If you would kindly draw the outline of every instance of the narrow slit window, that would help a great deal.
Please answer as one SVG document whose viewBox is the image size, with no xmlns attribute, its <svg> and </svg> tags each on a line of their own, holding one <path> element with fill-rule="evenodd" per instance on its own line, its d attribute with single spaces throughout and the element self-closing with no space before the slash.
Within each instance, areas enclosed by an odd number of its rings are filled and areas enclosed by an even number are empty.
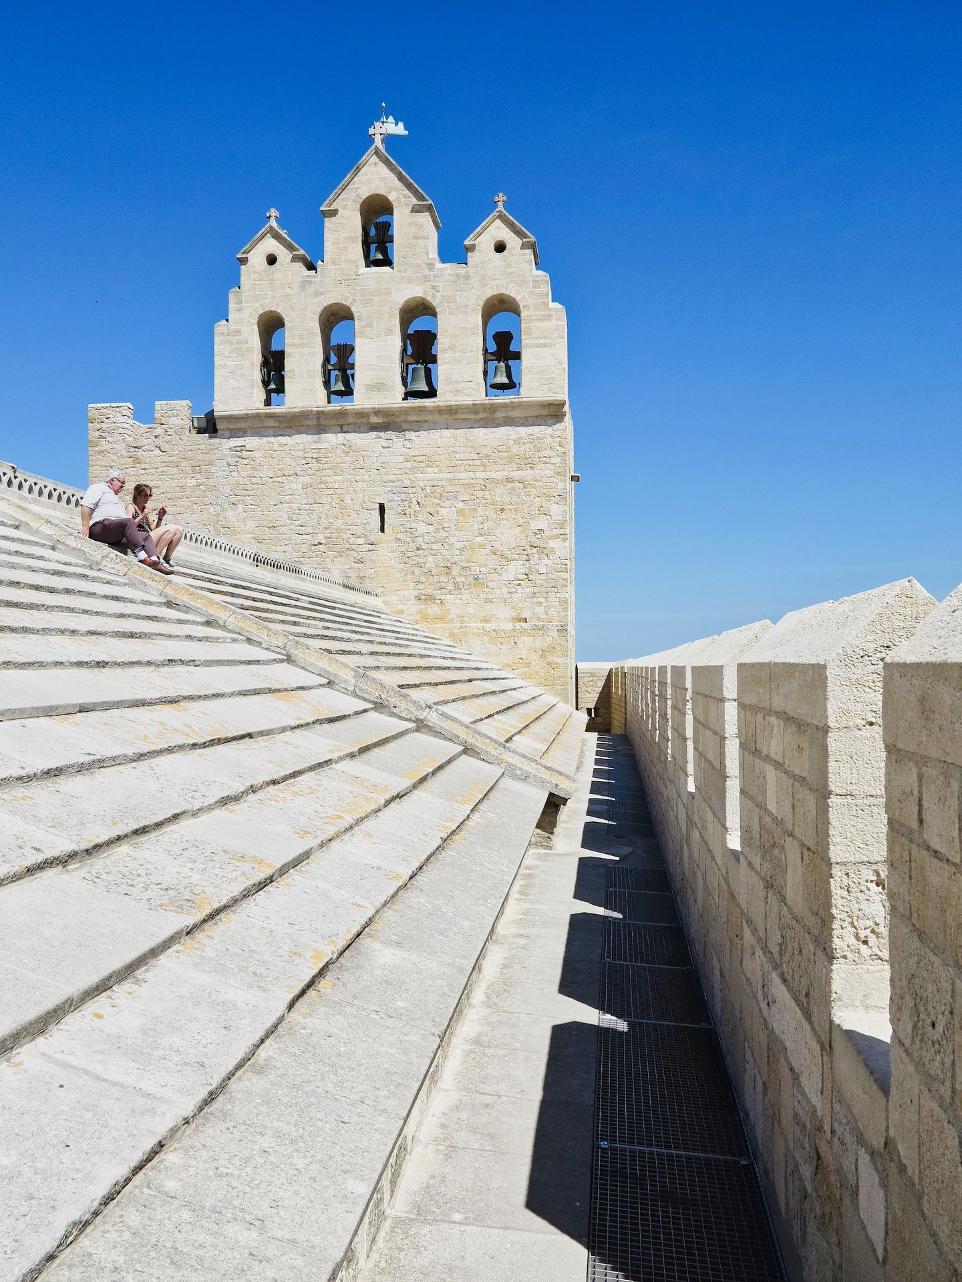
<svg viewBox="0 0 962 1282">
<path fill-rule="evenodd" d="M 379 533 L 384 534 L 385 532 L 385 525 L 386 511 L 384 502 L 378 502 L 378 509 Z"/>
</svg>

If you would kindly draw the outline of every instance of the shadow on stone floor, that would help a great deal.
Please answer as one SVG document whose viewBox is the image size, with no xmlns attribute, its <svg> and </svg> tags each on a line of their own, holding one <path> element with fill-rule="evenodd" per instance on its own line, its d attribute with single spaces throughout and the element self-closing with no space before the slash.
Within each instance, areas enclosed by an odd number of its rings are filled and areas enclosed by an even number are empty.
<svg viewBox="0 0 962 1282">
<path fill-rule="evenodd" d="M 598 1030 L 597 1017 L 601 995 L 601 965 L 605 918 L 597 911 L 574 911 L 570 917 L 558 986 L 559 993 L 584 1004 L 596 1015 L 590 1022 L 574 1021 L 556 1024 L 552 1029 L 532 1153 L 527 1196 L 527 1208 L 587 1249 L 595 1123 L 595 1095 L 600 1037 L 613 1035 L 610 1030 Z M 592 771 L 591 793 L 581 836 L 582 855 L 578 861 L 574 892 L 574 900 L 596 910 L 603 907 L 611 868 L 662 866 L 628 741 L 599 735 Z"/>
</svg>

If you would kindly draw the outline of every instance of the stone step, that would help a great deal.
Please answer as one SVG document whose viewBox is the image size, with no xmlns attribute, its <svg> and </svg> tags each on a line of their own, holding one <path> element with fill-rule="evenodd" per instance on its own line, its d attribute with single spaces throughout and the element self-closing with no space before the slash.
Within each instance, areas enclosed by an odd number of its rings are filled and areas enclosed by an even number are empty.
<svg viewBox="0 0 962 1282">
<path fill-rule="evenodd" d="M 557 701 L 546 709 L 539 717 L 509 737 L 507 741 L 517 750 L 540 760 L 551 746 L 570 718 L 571 710 L 567 704 Z"/>
<path fill-rule="evenodd" d="M 0 601 L 4 607 L 18 606 L 49 611 L 58 615 L 73 613 L 98 616 L 108 615 L 116 619 L 129 618 L 145 621 L 182 620 L 193 617 L 179 608 L 156 599 L 146 591 L 138 595 L 133 593 L 128 597 L 115 596 L 97 595 L 92 592 L 61 593 L 42 586 L 30 587 L 8 586 L 5 582 L 0 590 Z"/>
<path fill-rule="evenodd" d="M 215 625 L 202 618 L 197 618 L 181 611 L 147 611 L 153 618 L 141 618 L 136 613 L 118 618 L 103 614 L 75 612 L 61 615 L 53 609 L 7 608 L 0 604 L 0 633 L 9 632 L 54 635 L 125 636 L 150 639 L 159 636 L 178 638 L 208 638 L 215 634 Z"/>
<path fill-rule="evenodd" d="M 541 692 L 536 697 L 516 706 L 480 719 L 473 723 L 478 729 L 503 740 L 507 740 L 529 725 L 559 701 L 552 695 Z"/>
<path fill-rule="evenodd" d="M 283 875 L 360 822 L 418 787 L 458 755 L 450 746 L 424 736 L 406 736 L 402 741 L 414 760 L 399 756 L 401 740 L 371 740 L 352 761 L 342 754 L 291 784 L 274 784 L 232 806 L 226 814 L 189 816 L 151 837 L 125 843 L 92 860 L 45 872 L 0 889 L 0 995 L 0 1054 L 9 1051 L 188 934 Z M 426 824 L 435 810 L 428 793 L 418 812 Z M 382 786 L 371 788 L 368 772 L 378 771 Z"/>
<path fill-rule="evenodd" d="M 483 718 L 523 704 L 543 693 L 539 687 L 523 684 L 517 687 L 502 693 L 488 694 L 461 701 L 451 707 L 450 711 L 453 716 L 470 724 L 481 722 Z"/>
<path fill-rule="evenodd" d="M 458 652 L 454 647 L 436 646 L 418 642 L 381 642 L 373 640 L 367 641 L 356 637 L 348 628 L 341 633 L 319 633 L 311 629 L 298 629 L 297 634 L 326 653 L 347 656 L 357 656 L 358 660 L 368 659 L 376 662 L 381 656 L 403 654 L 427 660 L 433 657 L 458 657 Z"/>
<path fill-rule="evenodd" d="M 77 858 L 144 834 L 182 817 L 228 806 L 270 784 L 293 780 L 341 756 L 352 755 L 373 744 L 402 735 L 411 723 L 370 711 L 329 725 L 293 729 L 267 737 L 183 750 L 145 762 L 124 763 L 78 774 L 62 774 L 4 788 L 0 813 L 0 885 L 54 865 L 64 865 Z"/>
<path fill-rule="evenodd" d="M 354 715 L 369 705 L 320 683 L 316 687 L 249 695 L 227 695 L 213 699 L 190 699 L 152 705 L 146 713 L 142 706 L 116 708 L 105 711 L 85 711 L 48 719 L 7 720 L 0 722 L 0 784 L 70 770 L 119 764 L 182 748 L 205 746 Z"/>
<path fill-rule="evenodd" d="M 153 639 L 120 637 L 92 634 L 67 636 L 56 634 L 0 634 L 0 667 L 57 666 L 84 666 L 110 667 L 133 665 L 144 666 L 174 664 L 199 665 L 277 663 L 278 654 L 264 648 L 252 646 L 239 637 L 223 632 L 210 634 L 205 640 L 177 640 L 164 636 Z"/>
<path fill-rule="evenodd" d="M 0 537 L 0 568 L 16 570 L 37 570 L 74 577 L 77 581 L 104 583 L 111 583 L 115 581 L 111 576 L 90 567 L 79 559 L 66 561 L 62 550 L 55 548 L 47 548 L 36 545 L 12 545 Z M 79 555 L 71 548 L 71 558 Z"/>
<path fill-rule="evenodd" d="M 44 1274 L 45 1282 L 148 1282 L 329 1280 L 362 1262 L 404 1159 L 408 1138 L 440 1064 L 439 1045 L 461 1001 L 540 813 L 544 793 L 515 781 L 501 780 L 456 833 L 382 910 L 375 931 L 368 930 L 294 1003 L 287 1018 L 173 1143 L 161 1150 Z M 16 1188 L 0 1181 L 0 1199 L 17 1197 L 4 1217 L 22 1214 L 22 1242 L 0 1244 L 0 1278 L 19 1278 L 97 1211 L 104 1188 L 123 1186 L 134 1162 L 154 1155 L 157 1134 L 176 1123 L 207 1082 L 173 1077 L 167 1057 L 145 1069 L 117 1039 L 127 1034 L 126 1009 L 99 1003 L 71 1036 L 29 1048 L 0 1091 L 0 1107 L 16 1128 L 4 1150 L 22 1173 Z M 402 880 L 414 870 L 410 855 L 397 861 L 390 827 L 368 847 L 367 857 Z M 191 961 L 203 978 L 189 991 L 202 993 L 217 960 L 200 953 Z M 189 1013 L 189 1028 L 205 1052 L 215 1033 Z M 152 992 L 138 998 L 145 1010 L 138 1045 L 152 1030 Z M 109 1092 L 98 1098 L 89 1070 L 109 1081 Z M 231 1026 L 222 1016 L 215 1035 L 226 1041 Z M 44 1142 L 50 1132 L 69 1150 Z"/>
<path fill-rule="evenodd" d="M 585 728 L 587 720 L 583 712 L 570 710 L 569 718 L 543 757 L 544 763 L 568 774 L 574 774 L 577 769 L 581 750 L 585 742 Z"/>
<path fill-rule="evenodd" d="M 319 684 L 319 677 L 281 661 L 268 663 L 164 668 L 128 666 L 114 670 L 83 668 L 22 669 L 6 671 L 0 684 L 0 720 L 57 716 L 82 711 L 134 706 L 147 707 L 176 700 L 244 693 L 250 694 L 310 688 Z"/>
<path fill-rule="evenodd" d="M 418 630 L 385 613 L 377 614 L 356 611 L 349 607 L 305 594 L 301 596 L 291 594 L 281 599 L 278 593 L 269 593 L 258 584 L 223 586 L 185 569 L 182 573 L 183 580 L 219 599 L 233 603 L 261 617 L 296 622 L 308 618 L 321 622 L 345 623 L 362 630 L 405 637 L 416 637 L 421 635 Z"/>
<path fill-rule="evenodd" d="M 51 536 L 37 533 L 26 526 L 22 526 L 18 523 L 8 525 L 5 521 L 0 539 L 7 545 L 40 548 L 53 548 L 57 546 L 56 540 Z"/>
<path fill-rule="evenodd" d="M 486 680 L 478 679 L 460 682 L 396 683 L 428 704 L 445 707 L 450 704 L 485 693 L 494 693 L 517 689 L 524 683 L 505 677 L 497 680 Z"/>
<path fill-rule="evenodd" d="M 277 1031 L 290 1032 L 277 1047 L 286 1060 L 290 1036 L 297 1041 L 303 1018 L 325 1004 L 325 1033 L 307 1051 L 322 1051 L 313 1071 L 301 1054 L 289 1068 L 308 1075 L 294 1093 L 286 1088 L 294 1073 L 275 1076 L 276 1095 L 265 1111 L 286 1136 L 283 1186 L 306 1207 L 326 1195 L 327 1232 L 345 1226 L 333 1199 L 364 1196 L 356 1183 L 336 1181 L 287 1184 L 295 1149 L 305 1154 L 309 1136 L 314 1161 L 328 1166 L 350 1151 L 370 1152 L 366 1121 L 381 1140 L 380 1113 L 402 1102 L 392 1068 L 408 1068 L 402 1081 L 409 1105 L 438 1046 L 437 1031 L 424 1029 L 424 1020 L 445 1025 L 497 910 L 492 879 L 502 893 L 520 858 L 520 836 L 495 858 L 495 878 L 475 848 L 454 836 L 456 875 L 439 888 L 426 867 L 412 886 L 414 917 L 426 921 L 430 934 L 419 942 L 432 966 L 419 1006 L 418 1066 L 410 1077 L 412 1038 L 402 1021 L 373 1018 L 366 1030 L 357 1010 L 345 1011 L 342 963 L 355 1001 L 374 978 L 370 968 L 360 983 L 347 948 L 480 802 L 498 776 L 497 769 L 472 762 L 470 775 L 444 786 L 441 775 L 415 792 L 416 799 L 436 787 L 438 807 L 428 823 L 415 806 L 403 817 L 384 810 L 366 835 L 359 829 L 248 899 L 79 1010 L 0 1065 L 0 1128 L 5 1137 L 0 1163 L 18 1177 L 0 1180 L 0 1222 L 17 1224 L 17 1233 L 0 1235 L 0 1277 L 5 1281 L 35 1272 L 179 1132 L 172 1157 L 196 1134 L 206 1158 L 213 1156 L 203 1143 L 211 1108 L 234 1080 L 257 1083 L 260 1073 L 244 1065 Z M 367 1118 L 358 1110 L 355 1125 L 326 1126 L 326 1143 L 317 1146 L 317 1128 L 342 1090 L 352 1099 L 363 1086 Z M 219 1277 L 266 1277 L 245 1250 L 245 1240 L 224 1240 Z M 128 1279 L 146 1267 L 170 1278 L 200 1275 L 168 1266 L 142 1238 L 122 1266 Z M 463 913 L 453 914 L 443 892 L 459 889 L 472 895 Z M 404 1006 L 414 997 L 412 979 L 400 968 L 395 972 Z M 394 1001 L 382 970 L 375 989 L 378 1000 Z M 409 920 L 387 947 L 404 946 L 414 923 Z M 211 1239 L 209 1233 L 179 1245 L 193 1253 Z M 280 1226 L 269 1206 L 260 1208 L 274 1237 Z M 372 937 L 383 961 L 381 922 Z M 245 1163 L 253 1167 L 261 1158 L 254 1143 Z M 275 1242 L 266 1254 L 285 1270 Z M 297 1269 L 276 1276 L 328 1276 Z M 394 838 L 399 828 L 409 839 L 399 851 Z M 233 1150 L 224 1148 L 221 1170 L 225 1174 Z M 304 1107 L 304 1115 L 291 1131 L 286 1124 Z M 391 1044 L 393 1055 L 375 1051 L 378 1042 Z M 375 1182 L 391 1148 L 382 1150 Z M 331 1074 L 334 1051 L 343 1068 Z M 306 1085 L 319 1094 L 312 1105 Z M 236 1251 L 248 1257 L 238 1269 Z"/>
<path fill-rule="evenodd" d="M 412 626 L 381 609 L 369 609 L 352 600 L 346 600 L 343 595 L 329 595 L 317 590 L 318 585 L 306 579 L 303 590 L 279 590 L 259 580 L 251 579 L 228 581 L 199 572 L 186 562 L 181 570 L 186 580 L 199 589 L 223 599 L 235 602 L 243 608 L 245 602 L 257 607 L 293 613 L 298 616 L 305 613 L 337 619 L 349 616 L 360 626 L 383 627 L 389 629 L 410 630 Z"/>
<path fill-rule="evenodd" d="M 457 684 L 475 688 L 480 684 L 495 682 L 521 684 L 521 679 L 497 670 L 459 666 L 446 666 L 436 667 L 432 665 L 422 667 L 412 667 L 400 670 L 391 668 L 383 669 L 379 667 L 366 669 L 375 675 L 384 677 L 400 688 L 437 686 Z"/>
<path fill-rule="evenodd" d="M 35 589 L 48 589 L 52 598 L 61 604 L 65 596 L 88 598 L 102 588 L 101 597 L 109 599 L 111 610 L 117 602 L 131 602 L 139 605 L 150 604 L 157 605 L 163 600 L 161 596 L 152 592 L 147 585 L 130 587 L 122 582 L 116 582 L 105 576 L 97 583 L 86 581 L 77 576 L 72 565 L 62 565 L 51 569 L 15 568 L 0 565 L 0 592 L 5 598 L 10 588 Z"/>
<path fill-rule="evenodd" d="M 456 658 L 432 658 L 428 671 L 435 672 L 475 673 L 498 676 L 502 675 L 502 670 L 492 663 L 472 656 L 460 656 Z M 417 659 L 407 656 L 383 657 L 378 661 L 376 666 L 367 670 L 391 680 L 394 674 L 402 676 L 409 672 L 417 672 L 422 669 Z"/>
<path fill-rule="evenodd" d="M 304 601 L 333 609 L 347 609 L 360 621 L 395 623 L 402 623 L 376 603 L 376 599 L 364 596 L 345 598 L 343 588 L 336 588 L 308 578 L 297 580 L 297 586 L 280 585 L 266 580 L 264 576 L 270 572 L 260 568 L 256 578 L 228 574 L 210 569 L 197 559 L 197 552 L 186 544 L 185 570 L 199 585 L 203 583 L 213 593 L 217 588 L 250 591 L 256 586 L 259 598 L 295 606 Z"/>
</svg>

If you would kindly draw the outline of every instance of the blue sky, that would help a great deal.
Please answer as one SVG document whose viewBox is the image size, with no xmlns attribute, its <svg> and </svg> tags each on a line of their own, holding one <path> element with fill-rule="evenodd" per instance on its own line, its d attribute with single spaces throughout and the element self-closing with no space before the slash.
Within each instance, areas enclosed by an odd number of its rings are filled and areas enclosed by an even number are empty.
<svg viewBox="0 0 962 1282">
<path fill-rule="evenodd" d="M 363 152 L 382 98 L 411 131 L 391 151 L 433 198 L 442 218 L 441 255 L 454 262 L 499 188 L 509 194 L 509 210 L 536 234 L 556 298 L 567 306 L 577 459 L 578 657 L 623 658 L 911 574 L 940 597 L 962 580 L 959 438 L 962 403 L 962 139 L 960 101 L 962 10 L 957 4 L 883 3 L 863 4 L 515 4 L 504 18 L 464 4 L 404 6 L 112 4 L 16 6 L 5 13 L 0 324 L 8 374 L 0 412 L 0 458 L 77 485 L 85 480 L 87 401 L 130 400 L 148 421 L 155 399 L 190 397 L 199 413 L 211 403 L 211 331 L 238 276 L 234 255 L 276 204 L 284 227 L 313 254 L 322 251 L 321 201 Z"/>
</svg>

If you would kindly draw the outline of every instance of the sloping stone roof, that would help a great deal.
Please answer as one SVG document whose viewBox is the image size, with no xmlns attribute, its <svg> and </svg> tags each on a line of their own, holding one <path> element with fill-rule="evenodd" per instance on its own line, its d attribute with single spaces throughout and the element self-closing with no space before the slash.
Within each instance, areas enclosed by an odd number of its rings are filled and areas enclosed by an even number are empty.
<svg viewBox="0 0 962 1282">
<path fill-rule="evenodd" d="M 466 653 L 395 619 L 370 598 L 195 546 L 184 558 L 183 579 L 168 581 L 69 531 L 76 512 L 28 505 L 0 494 L 0 1094 L 0 1280 L 32 1277 L 47 1264 L 50 1278 L 129 1278 L 151 1253 L 159 1228 L 207 1272 L 159 1271 L 148 1276 L 230 1276 L 224 1242 L 256 1264 L 257 1277 L 333 1276 L 349 1251 L 363 1251 L 365 1214 L 394 1167 L 411 1111 L 550 793 L 564 786 L 583 723 L 581 715 Z M 309 1219 L 282 1249 L 245 1209 L 209 1198 L 228 1165 L 296 1161 L 321 1155 L 328 1179 L 311 1185 Z M 177 1135 L 172 1171 L 151 1161 Z"/>
</svg>

